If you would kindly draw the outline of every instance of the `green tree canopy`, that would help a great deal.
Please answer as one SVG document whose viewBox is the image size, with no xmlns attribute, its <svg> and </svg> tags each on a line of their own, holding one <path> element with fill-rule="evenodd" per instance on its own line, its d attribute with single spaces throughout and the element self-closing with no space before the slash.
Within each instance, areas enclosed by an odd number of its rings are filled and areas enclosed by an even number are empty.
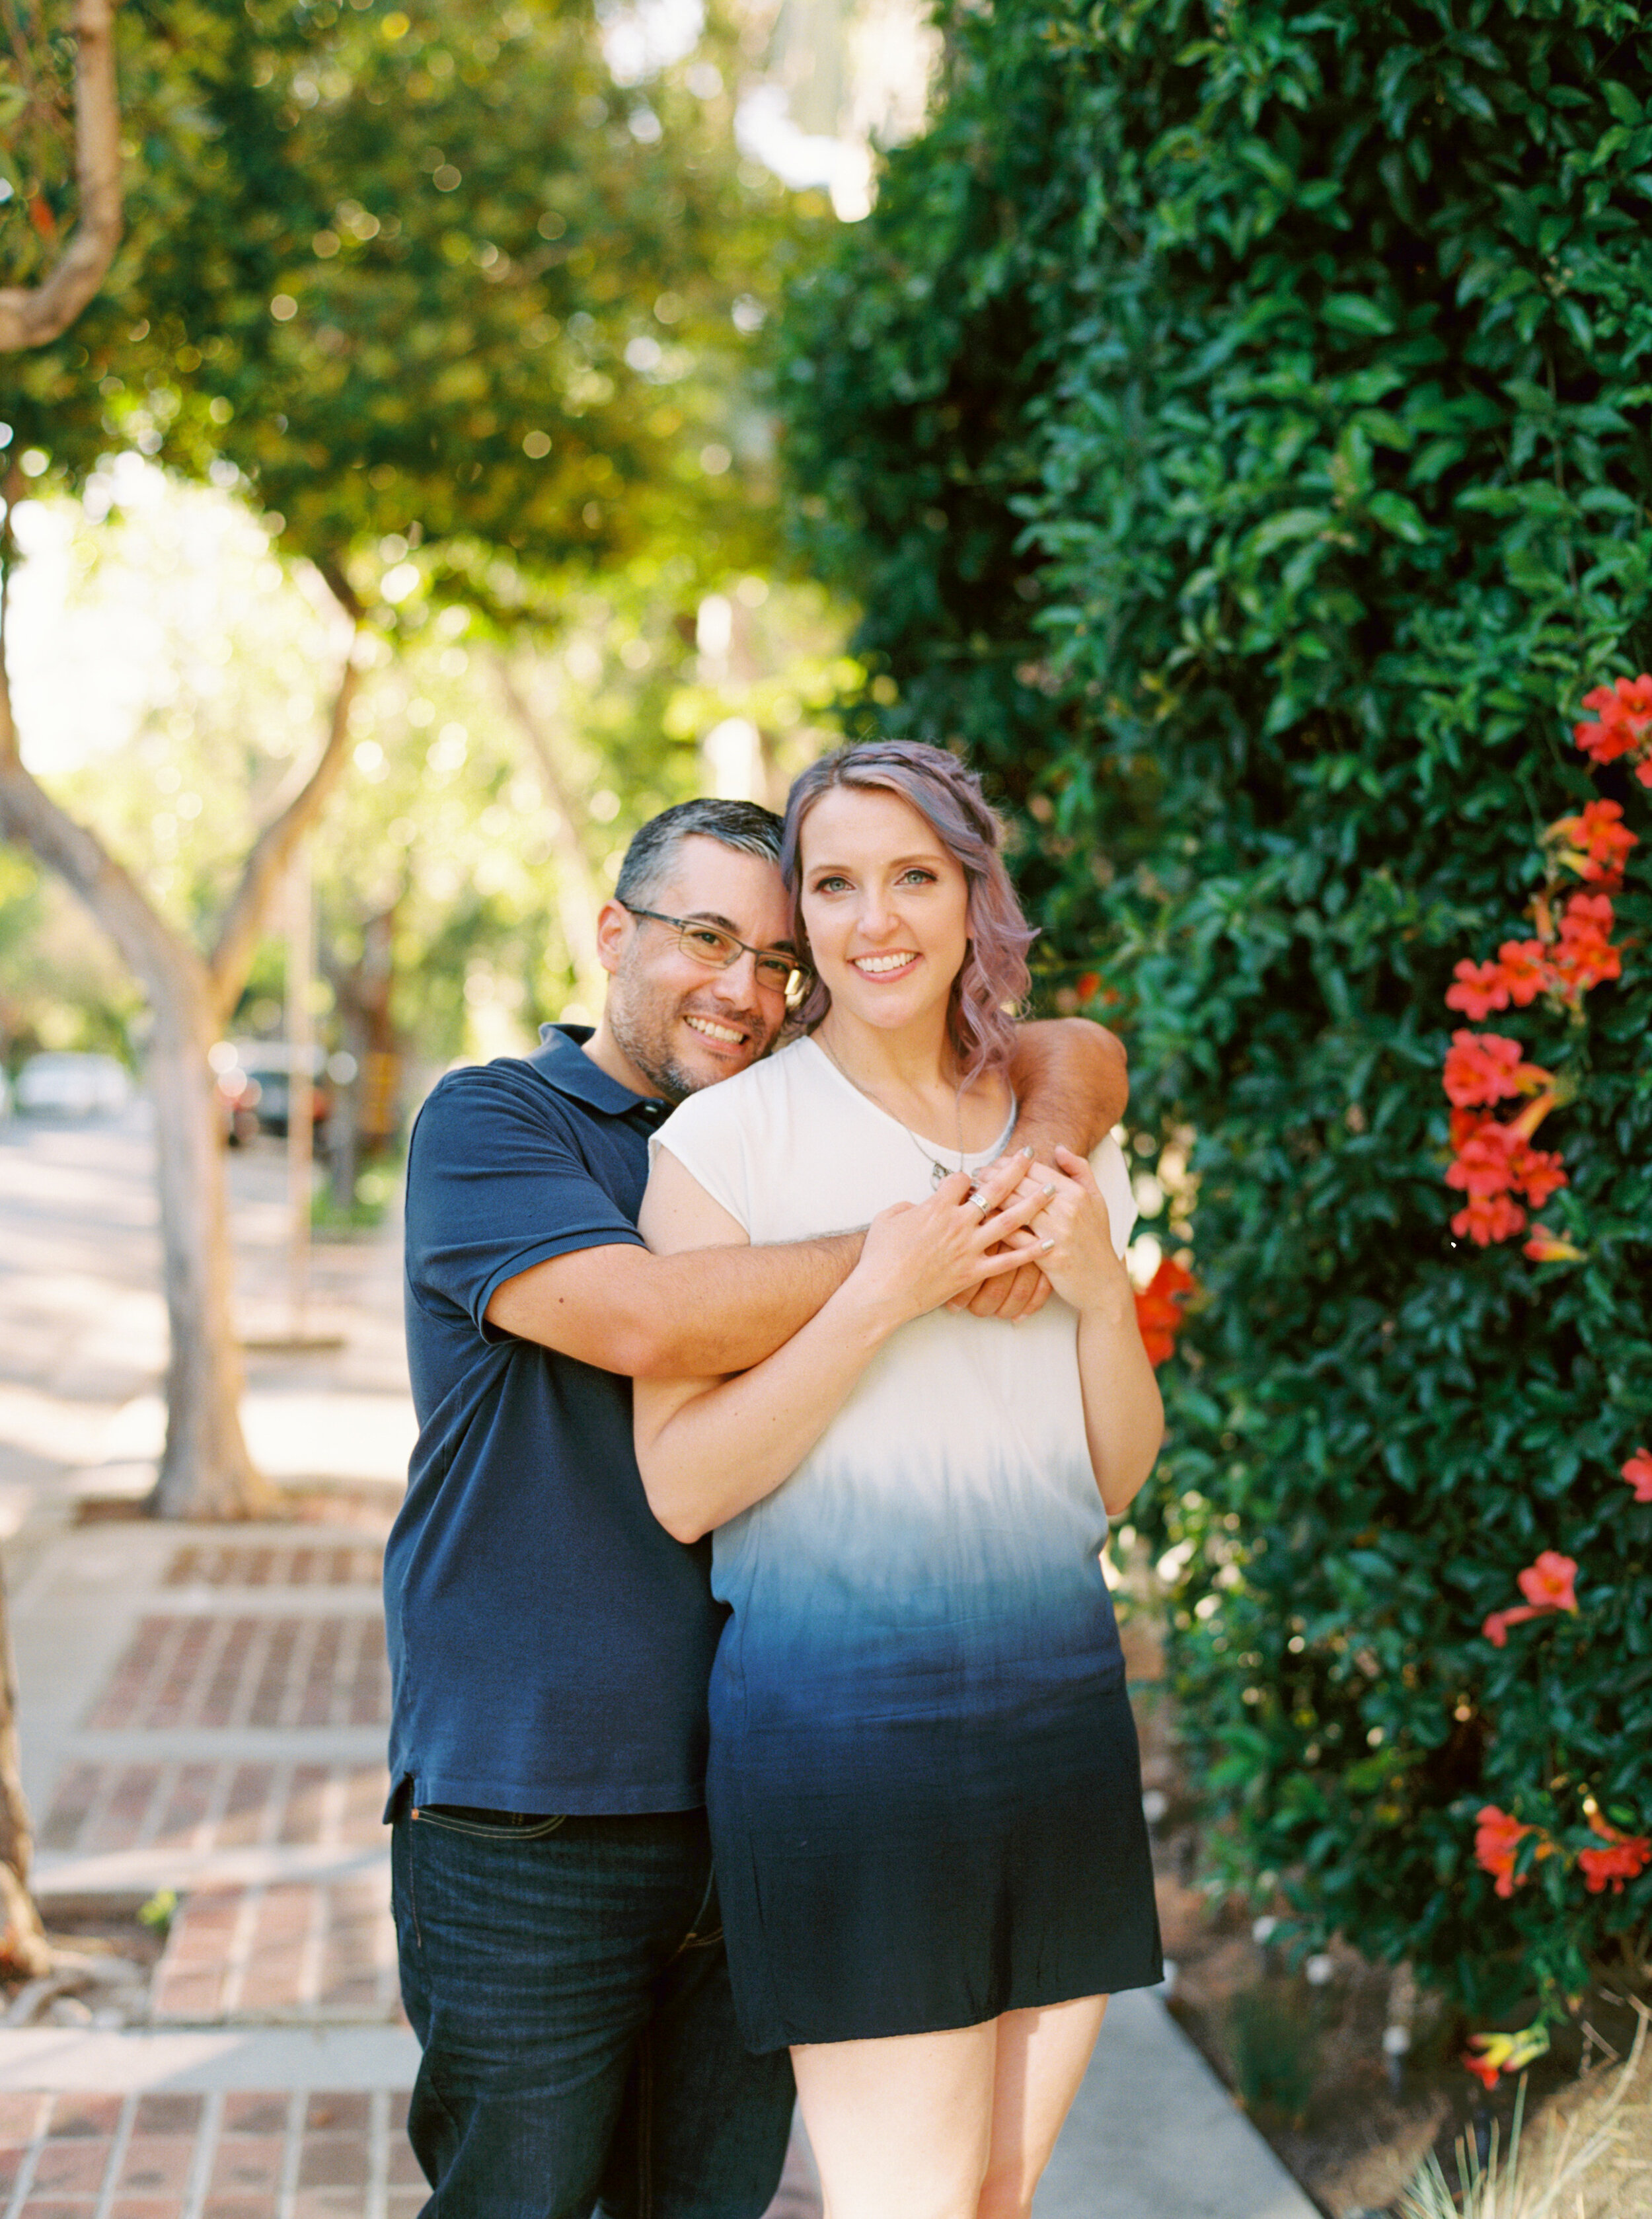
<svg viewBox="0 0 1652 2219">
<path fill-rule="evenodd" d="M 462 0 L 407 9 L 270 0 L 194 0 L 182 7 L 134 1 L 121 10 L 121 71 L 130 167 L 127 241 L 100 299 L 59 341 L 8 364 L 0 416 L 75 482 L 117 441 L 193 475 L 240 473 L 295 550 L 338 565 L 347 550 L 396 536 L 430 550 L 424 575 L 510 615 L 535 598 L 534 580 L 670 541 L 717 571 L 747 566 L 765 549 L 766 434 L 744 375 L 752 336 L 798 227 L 795 208 L 774 181 L 739 161 L 730 127 L 736 51 L 727 22 L 712 21 L 692 56 L 627 90 L 612 81 L 587 8 Z M 13 157 L 11 198 L 0 209 L 0 251 L 25 276 L 71 212 L 72 184 L 62 145 L 40 131 Z"/>
<path fill-rule="evenodd" d="M 1451 966 L 1524 931 L 1542 826 L 1593 792 L 1615 794 L 1647 840 L 1646 794 L 1616 769 L 1591 774 L 1564 734 L 1586 686 L 1652 660 L 1652 48 L 1641 9 L 1610 0 L 1327 0 L 1010 2 L 991 13 L 946 7 L 949 71 L 935 127 L 888 162 L 879 208 L 792 296 L 785 433 L 802 540 L 829 577 L 858 581 L 867 612 L 859 643 L 899 699 L 857 705 L 852 724 L 954 740 L 994 771 L 1017 809 L 1049 984 L 1099 970 L 1132 1036 L 1139 1116 L 1196 1128 L 1195 1249 L 1208 1299 L 1171 1388 L 1173 1438 L 1152 1518 L 1188 1549 L 1174 1608 L 1183 1713 L 1236 1868 L 1264 1893 L 1282 1883 L 1307 1930 L 1415 1961 L 1477 2011 L 1576 1993 L 1652 1908 L 1652 1876 L 1593 1895 L 1559 1861 L 1500 1900 L 1473 1857 L 1474 1812 L 1485 1802 L 1575 1835 L 1590 1794 L 1652 1831 L 1652 1519 L 1618 1476 L 1652 1408 L 1647 1240 L 1652 1199 L 1646 846 L 1618 904 L 1626 973 L 1572 1023 L 1537 1006 L 1498 1022 L 1580 1091 L 1553 1127 L 1573 1184 L 1544 1214 L 1571 1227 L 1586 1261 L 1544 1265 L 1450 1241 L 1441 1070 Z M 1478 1629 L 1542 1548 L 1577 1557 L 1581 1607 L 1494 1653 Z"/>
</svg>

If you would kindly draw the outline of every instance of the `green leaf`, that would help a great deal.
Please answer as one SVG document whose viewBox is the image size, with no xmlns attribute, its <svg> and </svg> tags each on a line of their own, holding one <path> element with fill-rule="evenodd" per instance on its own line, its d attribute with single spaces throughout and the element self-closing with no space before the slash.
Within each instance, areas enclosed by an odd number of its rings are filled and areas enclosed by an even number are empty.
<svg viewBox="0 0 1652 2219">
<path fill-rule="evenodd" d="M 1354 333 L 1379 336 L 1392 333 L 1396 326 L 1391 312 L 1366 295 L 1348 293 L 1330 294 L 1321 304 L 1320 315 L 1332 327 Z"/>
<path fill-rule="evenodd" d="M 1627 85 L 1618 80 L 1606 79 L 1601 83 L 1600 90 L 1612 115 L 1621 123 L 1632 127 L 1640 125 L 1643 120 L 1643 109 Z"/>
<path fill-rule="evenodd" d="M 1409 544 L 1419 544 L 1428 537 L 1427 525 L 1414 504 L 1400 494 L 1392 491 L 1376 494 L 1366 503 L 1368 513 L 1390 534 Z"/>
</svg>

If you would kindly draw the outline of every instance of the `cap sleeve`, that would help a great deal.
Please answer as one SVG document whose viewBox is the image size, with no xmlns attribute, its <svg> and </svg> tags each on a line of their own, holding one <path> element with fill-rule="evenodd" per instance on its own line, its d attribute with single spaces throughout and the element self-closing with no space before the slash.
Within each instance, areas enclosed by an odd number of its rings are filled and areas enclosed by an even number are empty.
<svg viewBox="0 0 1652 2219">
<path fill-rule="evenodd" d="M 490 1340 L 510 1337 L 487 1321 L 488 1305 L 500 1285 L 542 1261 L 578 1250 L 607 1245 L 641 1245 L 641 1235 L 614 1199 L 598 1182 L 574 1147 L 540 1081 L 499 1066 L 465 1068 L 444 1078 L 422 1108 L 410 1144 L 406 1221 L 408 1290 L 422 1307 L 463 1314 Z"/>
<path fill-rule="evenodd" d="M 749 1173 L 750 1157 L 742 1110 L 747 1091 L 736 1078 L 687 1097 L 649 1138 L 650 1168 L 661 1147 L 672 1153 L 708 1195 L 751 1235 L 753 1221 Z"/>
</svg>

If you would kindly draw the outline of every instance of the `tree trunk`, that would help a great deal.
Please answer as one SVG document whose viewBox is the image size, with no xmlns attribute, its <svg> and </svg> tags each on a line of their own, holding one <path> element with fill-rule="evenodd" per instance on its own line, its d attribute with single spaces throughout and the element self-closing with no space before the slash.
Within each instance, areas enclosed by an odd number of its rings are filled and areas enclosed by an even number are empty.
<svg viewBox="0 0 1652 2219">
<path fill-rule="evenodd" d="M 76 99 L 76 154 L 80 207 L 78 224 L 54 268 L 38 288 L 0 287 L 0 353 L 47 345 L 71 324 L 100 288 L 120 241 L 123 221 L 121 179 L 120 123 L 114 52 L 112 0 L 78 0 L 74 26 L 77 40 Z"/>
<path fill-rule="evenodd" d="M 363 929 L 363 955 L 348 967 L 334 961 L 326 967 L 344 1035 L 343 1044 L 357 1065 L 352 1081 L 334 1090 L 328 1137 L 334 1206 L 342 1214 L 354 1207 L 357 1183 L 363 1159 L 383 1153 L 394 1129 L 397 1044 L 391 1015 L 394 921 L 401 894 L 387 908 L 367 920 Z"/>
<path fill-rule="evenodd" d="M 33 1978 L 49 1971 L 52 1960 L 37 1909 L 27 1887 L 33 1845 L 31 1821 L 22 1787 L 15 1719 L 16 1686 L 3 1584 L 0 1584 L 0 1972 Z"/>
<path fill-rule="evenodd" d="M 114 59 L 112 0 L 79 0 L 74 22 L 78 40 L 76 128 L 80 222 L 59 264 L 38 289 L 0 288 L 0 352 L 48 343 L 76 318 L 99 287 L 115 252 L 122 228 L 118 105 Z M 33 1979 L 50 1971 L 51 1955 L 28 1883 L 33 1829 L 21 1782 L 16 1719 L 16 1685 L 3 1581 L 0 1579 L 0 1968 Z M 4 660 L 6 575 L 10 557 L 10 513 L 19 488 L 15 470 L 5 483 L 5 537 L 0 546 L 0 835 L 11 830 L 7 792 L 22 774 Z"/>
<path fill-rule="evenodd" d="M 239 1364 L 230 1315 L 228 1238 L 223 1168 L 207 1054 L 215 1034 L 215 998 L 211 977 L 193 948 L 160 917 L 127 873 L 35 784 L 18 755 L 0 655 L 0 828 L 60 873 L 116 945 L 145 989 L 154 1022 L 151 1060 L 170 1345 L 167 1439 L 160 1476 L 149 1507 L 165 1515 L 257 1515 L 270 1499 L 254 1471 L 242 1438 L 238 1408 Z"/>
<path fill-rule="evenodd" d="M 227 909 L 210 965 L 154 909 L 130 873 L 47 795 L 22 763 L 4 669 L 4 592 L 0 589 L 0 834 L 20 841 L 62 876 L 110 936 L 143 986 L 154 1022 L 149 1069 L 153 1097 L 170 1341 L 167 1441 L 148 1507 L 155 1515 L 220 1519 L 262 1515 L 275 1500 L 247 1453 L 239 1414 L 240 1367 L 232 1316 L 230 1252 L 224 1168 L 207 1052 L 237 1001 L 283 867 L 323 805 L 340 772 L 357 670 L 347 653 L 326 738 L 314 769 L 256 843 Z"/>
<path fill-rule="evenodd" d="M 277 1498 L 252 1465 L 239 1418 L 241 1367 L 232 1311 L 232 1262 L 223 1153 L 208 1054 L 216 1033 L 215 1011 L 181 968 L 166 995 L 152 994 L 153 1024 L 146 1066 L 153 1103 L 170 1339 L 167 1437 L 158 1478 L 146 1506 L 154 1516 L 218 1519 L 254 1516 L 271 1510 Z"/>
</svg>

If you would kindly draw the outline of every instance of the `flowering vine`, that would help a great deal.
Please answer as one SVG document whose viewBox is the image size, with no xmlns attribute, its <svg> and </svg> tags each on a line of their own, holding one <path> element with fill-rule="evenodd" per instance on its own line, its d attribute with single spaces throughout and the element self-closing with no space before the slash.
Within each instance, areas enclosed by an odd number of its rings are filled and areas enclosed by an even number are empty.
<svg viewBox="0 0 1652 2219">
<path fill-rule="evenodd" d="M 1442 1076 L 1451 1110 L 1451 1159 L 1444 1178 L 1464 1203 L 1450 1221 L 1453 1233 L 1482 1247 L 1513 1238 L 1568 1180 L 1561 1153 L 1534 1147 L 1533 1136 L 1550 1112 L 1571 1097 L 1567 1081 L 1527 1058 L 1520 1042 L 1498 1032 L 1472 1030 L 1495 1011 L 1543 1003 L 1554 1014 L 1578 1022 L 1586 994 L 1622 973 L 1622 950 L 1612 942 L 1613 901 L 1637 836 L 1626 827 L 1620 803 L 1597 798 L 1544 831 L 1545 880 L 1528 908 L 1532 935 L 1503 942 L 1494 961 L 1457 961 L 1445 1002 L 1470 1022 L 1453 1034 Z M 1476 1812 L 1473 1855 L 1500 1899 L 1510 1899 L 1548 1859 L 1593 1894 L 1618 1893 L 1652 1864 L 1652 1836 L 1612 1822 L 1588 1792 L 1581 1798 L 1584 1824 L 1560 1835 L 1489 1803 Z M 1640 783 L 1652 788 L 1652 674 L 1593 688 L 1583 699 L 1594 718 L 1574 726 L 1577 747 L 1595 765 L 1626 761 Z M 1522 1602 L 1486 1616 L 1481 1637 L 1501 1650 L 1516 1625 L 1579 1613 L 1577 1560 L 1550 1547 L 1516 1576 Z M 1542 2020 L 1518 2031 L 1474 2034 L 1462 2063 L 1487 2086 L 1524 2068 L 1549 2048 L 1548 2025 Z M 1535 1261 L 1578 1260 L 1582 1252 L 1539 1222 L 1531 1223 L 1524 1253 Z M 1652 1448 L 1638 1446 L 1619 1468 L 1636 1504 L 1652 1504 Z"/>
<path fill-rule="evenodd" d="M 1546 878 L 1528 909 L 1533 936 L 1504 941 L 1494 961 L 1458 960 L 1445 998 L 1448 1007 L 1479 1024 L 1494 1011 L 1543 1001 L 1554 1012 L 1576 1018 L 1588 991 L 1621 975 L 1621 949 L 1612 942 L 1614 893 L 1621 889 L 1624 863 L 1639 837 L 1626 828 L 1620 803 L 1599 798 L 1549 826 L 1543 835 Z M 1444 1086 L 1450 1103 L 1452 1159 L 1444 1178 L 1465 1202 L 1451 1220 L 1452 1233 L 1483 1246 L 1509 1240 L 1526 1228 L 1529 1215 L 1568 1182 L 1561 1155 L 1532 1147 L 1532 1136 L 1549 1113 L 1568 1098 L 1566 1085 L 1540 1066 L 1526 1061 L 1519 1042 L 1499 1033 L 1456 1030 L 1444 1063 Z M 1592 689 L 1583 703 L 1596 717 L 1573 728 L 1577 746 L 1597 765 L 1629 758 L 1640 782 L 1652 787 L 1652 674 Z M 1576 1260 L 1576 1246 L 1536 1221 L 1524 1250 L 1535 1261 Z M 1525 1103 L 1512 1117 L 1498 1114 L 1504 1102 Z M 1568 873 L 1585 882 L 1581 889 L 1566 892 Z"/>
</svg>

